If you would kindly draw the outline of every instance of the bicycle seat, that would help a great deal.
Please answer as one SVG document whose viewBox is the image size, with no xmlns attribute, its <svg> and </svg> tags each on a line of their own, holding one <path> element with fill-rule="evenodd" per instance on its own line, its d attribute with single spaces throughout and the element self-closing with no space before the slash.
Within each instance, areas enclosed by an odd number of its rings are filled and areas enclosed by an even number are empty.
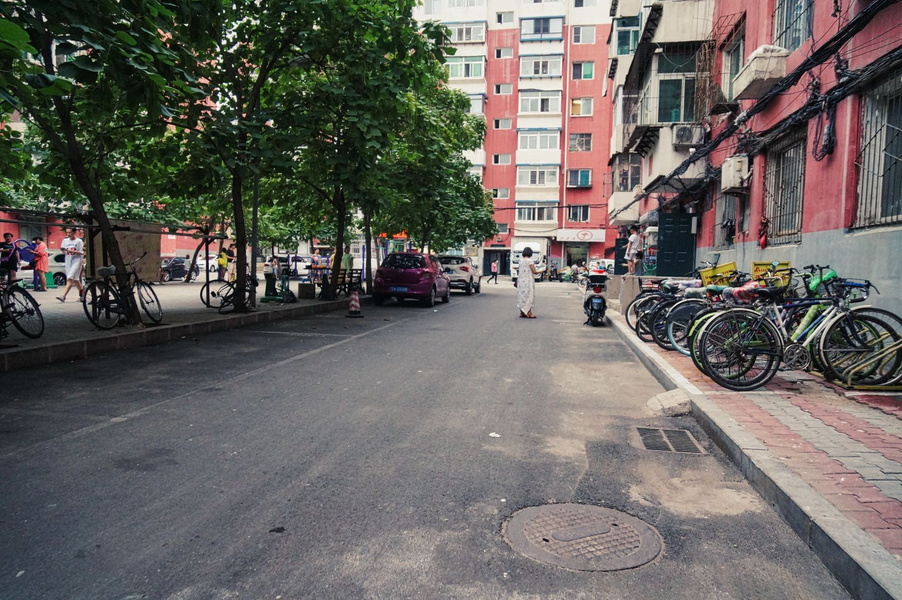
<svg viewBox="0 0 902 600">
<path fill-rule="evenodd" d="M 723 285 L 710 284 L 705 287 L 706 292 L 710 294 L 719 294 L 723 292 L 729 286 Z"/>
<path fill-rule="evenodd" d="M 113 275 L 116 273 L 116 269 L 114 265 L 108 265 L 110 266 L 105 266 L 97 268 L 97 275 L 100 277 L 108 277 Z"/>
<path fill-rule="evenodd" d="M 749 293 L 759 299 L 764 301 L 774 303 L 782 300 L 786 292 L 787 288 L 782 286 L 772 286 L 768 287 L 763 287 L 753 288 L 749 290 Z"/>
</svg>

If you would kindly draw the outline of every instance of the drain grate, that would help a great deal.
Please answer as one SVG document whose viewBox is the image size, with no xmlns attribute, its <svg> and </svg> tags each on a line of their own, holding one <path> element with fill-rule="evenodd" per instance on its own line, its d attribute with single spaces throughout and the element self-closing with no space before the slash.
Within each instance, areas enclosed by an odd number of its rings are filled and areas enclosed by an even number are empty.
<svg viewBox="0 0 902 600">
<path fill-rule="evenodd" d="M 567 503 L 525 508 L 515 513 L 505 527 L 505 536 L 512 548 L 537 561 L 569 569 L 585 571 L 614 571 L 634 568 L 651 562 L 662 552 L 663 544 L 659 534 L 652 526 L 637 518 L 619 511 L 597 506 Z"/>
<path fill-rule="evenodd" d="M 688 431 L 657 428 L 637 428 L 641 440 L 646 449 L 661 451 L 694 454 L 704 454 L 705 452 Z"/>
</svg>

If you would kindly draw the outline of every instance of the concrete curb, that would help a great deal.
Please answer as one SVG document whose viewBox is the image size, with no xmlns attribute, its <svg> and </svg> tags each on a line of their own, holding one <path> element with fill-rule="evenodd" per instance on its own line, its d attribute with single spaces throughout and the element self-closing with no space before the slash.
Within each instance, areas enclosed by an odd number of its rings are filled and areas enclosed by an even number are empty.
<svg viewBox="0 0 902 600">
<path fill-rule="evenodd" d="M 151 327 L 139 330 L 113 331 L 107 336 L 57 342 L 0 353 L 0 372 L 8 372 L 28 367 L 87 358 L 91 356 L 134 348 L 161 344 L 187 337 L 228 330 L 244 326 L 344 309 L 349 305 L 350 299 L 343 299 L 296 306 L 281 307 L 274 310 L 258 311 L 245 314 L 230 314 L 216 319 Z"/>
<path fill-rule="evenodd" d="M 902 599 L 902 563 L 868 534 L 851 521 L 769 451 L 765 446 L 655 352 L 645 346 L 618 315 L 608 317 L 614 329 L 665 389 L 681 389 L 689 396 L 693 415 L 712 439 L 738 467 L 754 488 L 819 557 L 836 578 L 856 598 L 879 599 Z"/>
</svg>

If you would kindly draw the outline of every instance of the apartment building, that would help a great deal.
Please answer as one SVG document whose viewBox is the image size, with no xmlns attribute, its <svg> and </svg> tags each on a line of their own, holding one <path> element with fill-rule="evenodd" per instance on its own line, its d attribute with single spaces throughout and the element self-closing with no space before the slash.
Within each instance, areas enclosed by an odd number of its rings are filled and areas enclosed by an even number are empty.
<svg viewBox="0 0 902 600">
<path fill-rule="evenodd" d="M 502 273 L 508 273 L 511 250 L 527 242 L 556 265 L 603 260 L 610 237 L 607 230 L 607 200 L 611 190 L 609 165 L 610 113 L 601 101 L 606 91 L 607 42 L 611 23 L 609 3 L 603 0 L 427 0 L 415 13 L 419 20 L 439 20 L 449 28 L 458 53 L 448 58 L 449 85 L 464 91 L 471 98 L 472 112 L 485 115 L 488 130 L 483 148 L 469 156 L 486 189 L 492 192 L 499 235 L 484 242 L 482 259 L 485 266 L 498 259 Z"/>
<path fill-rule="evenodd" d="M 902 135 L 902 46 L 899 42 L 902 5 L 892 0 L 817 2 L 810 0 L 686 0 L 676 1 L 620 0 L 611 8 L 614 19 L 609 64 L 614 112 L 611 163 L 619 174 L 609 203 L 610 221 L 621 228 L 640 223 L 647 249 L 657 258 L 657 274 L 683 275 L 701 260 L 734 261 L 740 270 L 750 271 L 753 263 L 788 262 L 798 267 L 829 264 L 843 276 L 871 280 L 883 293 L 871 296 L 872 303 L 899 311 L 902 301 Z"/>
</svg>

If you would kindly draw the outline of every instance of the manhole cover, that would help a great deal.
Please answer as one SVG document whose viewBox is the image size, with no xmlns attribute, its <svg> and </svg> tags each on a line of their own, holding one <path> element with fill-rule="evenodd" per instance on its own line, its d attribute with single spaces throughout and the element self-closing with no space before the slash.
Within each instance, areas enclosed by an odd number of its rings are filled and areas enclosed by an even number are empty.
<svg viewBox="0 0 902 600">
<path fill-rule="evenodd" d="M 529 557 L 541 562 L 569 569 L 584 571 L 612 571 L 634 568 L 652 561 L 662 550 L 662 540 L 654 528 L 637 518 L 622 512 L 597 506 L 574 504 L 554 504 L 523 509 L 514 514 L 505 527 L 505 535 L 512 548 Z"/>
</svg>

